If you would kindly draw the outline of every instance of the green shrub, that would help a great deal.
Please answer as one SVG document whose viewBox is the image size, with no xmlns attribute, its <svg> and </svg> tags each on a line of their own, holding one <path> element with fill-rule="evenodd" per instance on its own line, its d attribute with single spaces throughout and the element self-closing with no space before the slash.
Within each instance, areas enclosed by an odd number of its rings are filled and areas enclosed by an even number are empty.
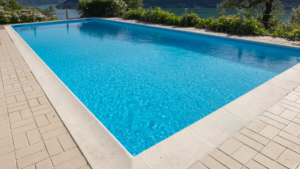
<svg viewBox="0 0 300 169">
<path fill-rule="evenodd" d="M 127 7 L 126 3 L 122 0 L 80 0 L 78 3 L 78 8 L 81 12 L 81 17 L 87 17 L 106 16 L 120 16 L 121 13 L 124 7 Z"/>
<path fill-rule="evenodd" d="M 2 10 L 0 10 L 0 24 L 6 24 L 11 23 L 9 24 L 16 23 L 20 23 L 33 22 L 33 13 L 31 12 L 25 13 L 24 11 L 23 13 L 19 11 L 15 12 L 6 11 Z M 50 17 L 47 17 L 43 15 L 39 14 L 35 14 L 35 20 L 41 22 L 46 21 L 50 21 L 55 20 L 58 18 L 54 15 Z"/>
<path fill-rule="evenodd" d="M 222 16 L 218 19 L 213 18 L 213 17 L 205 19 L 199 17 L 197 14 L 192 13 L 188 15 L 188 26 L 194 26 L 198 28 L 205 29 L 211 31 L 221 32 L 225 32 L 233 34 L 256 35 L 269 35 L 291 39 L 298 38 L 296 39 L 300 40 L 300 24 L 283 23 L 282 21 L 278 20 L 279 17 L 274 15 L 270 19 L 270 27 L 267 31 L 264 26 L 264 25 L 259 22 L 259 17 L 257 18 L 251 17 L 245 18 L 242 25 L 240 23 L 240 18 L 239 14 L 235 15 L 227 16 Z M 177 16 L 171 13 L 164 11 L 160 8 L 155 8 L 157 9 L 153 10 L 152 9 L 151 22 L 163 24 L 167 25 L 184 26 L 185 24 L 185 13 L 181 16 Z M 150 11 L 147 9 L 138 8 L 140 9 L 128 10 L 125 17 L 128 19 L 136 19 L 145 21 L 150 22 Z"/>
</svg>

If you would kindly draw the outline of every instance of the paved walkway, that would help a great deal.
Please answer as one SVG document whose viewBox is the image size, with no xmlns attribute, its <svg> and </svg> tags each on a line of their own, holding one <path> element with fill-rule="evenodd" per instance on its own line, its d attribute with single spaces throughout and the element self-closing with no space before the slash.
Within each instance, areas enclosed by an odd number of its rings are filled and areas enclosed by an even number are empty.
<svg viewBox="0 0 300 169">
<path fill-rule="evenodd" d="M 0 110 L 0 169 L 52 169 L 89 169 L 87 162 L 83 156 L 67 130 L 52 106 L 49 102 L 43 91 L 28 67 L 23 58 L 5 30 L 1 28 L 0 33 L 1 42 L 0 49 Z"/>
<path fill-rule="evenodd" d="M 208 155 L 201 159 L 188 169 L 225 169 L 229 168 L 236 169 L 244 168 L 255 169 L 267 169 L 265 168 L 274 169 L 300 169 L 300 93 L 300 86 L 295 89 L 283 99 L 248 125 Z M 300 65 L 299 67 L 299 73 L 300 71 Z"/>
</svg>

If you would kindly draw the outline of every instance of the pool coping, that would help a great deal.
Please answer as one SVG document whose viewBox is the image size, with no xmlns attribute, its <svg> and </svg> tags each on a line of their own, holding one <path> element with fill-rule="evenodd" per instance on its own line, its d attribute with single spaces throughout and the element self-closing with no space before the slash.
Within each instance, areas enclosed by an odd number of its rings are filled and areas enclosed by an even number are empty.
<svg viewBox="0 0 300 169">
<path fill-rule="evenodd" d="M 39 57 L 19 35 L 11 26 L 5 26 L 6 30 L 15 44 L 34 75 L 55 109 L 84 155 L 92 168 L 129 168 L 187 168 L 216 147 L 221 144 L 270 107 L 276 103 L 300 84 L 300 63 L 282 73 L 270 80 L 238 98 L 202 119 L 178 132 L 134 157 L 129 153 L 101 123 L 77 98 Z M 173 28 L 167 28 L 167 29 L 178 30 Z M 158 27 L 166 28 L 160 25 Z"/>
</svg>

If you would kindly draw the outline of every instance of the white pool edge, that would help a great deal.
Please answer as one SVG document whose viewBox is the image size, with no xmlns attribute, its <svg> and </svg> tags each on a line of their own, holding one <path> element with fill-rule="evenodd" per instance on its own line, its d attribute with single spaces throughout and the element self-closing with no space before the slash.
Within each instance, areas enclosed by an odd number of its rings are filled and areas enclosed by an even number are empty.
<svg viewBox="0 0 300 169">
<path fill-rule="evenodd" d="M 275 85 L 273 79 L 297 85 L 300 85 L 300 70 L 291 68 L 267 82 L 249 92 L 213 113 L 191 125 L 134 157 L 131 156 L 127 151 L 101 123 L 75 96 L 35 53 L 11 26 L 4 26 L 7 31 L 47 96 L 71 134 L 92 168 L 117 168 L 136 168 L 140 169 L 145 168 L 186 168 L 219 145 L 232 135 L 237 132 L 244 126 L 271 106 L 279 101 L 279 97 L 283 96 L 292 91 L 289 87 L 284 88 L 283 82 Z M 266 87 L 271 89 L 277 98 L 269 100 L 266 96 L 259 94 L 260 88 L 265 89 Z M 247 106 L 247 100 L 251 101 L 250 108 L 256 107 L 257 111 L 247 115 L 243 114 L 241 106 Z M 215 122 L 226 123 L 219 125 L 213 123 Z M 202 126 L 206 127 L 204 130 Z"/>
</svg>

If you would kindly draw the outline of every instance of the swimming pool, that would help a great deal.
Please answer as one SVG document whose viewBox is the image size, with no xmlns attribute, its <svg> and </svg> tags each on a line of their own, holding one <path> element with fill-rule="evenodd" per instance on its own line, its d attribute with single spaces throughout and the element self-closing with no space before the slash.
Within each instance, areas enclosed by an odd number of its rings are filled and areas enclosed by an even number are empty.
<svg viewBox="0 0 300 169">
<path fill-rule="evenodd" d="M 121 143 L 132 155 L 136 155 L 209 114 L 294 65 L 300 62 L 299 51 L 291 49 L 232 40 L 181 32 L 95 19 L 86 20 L 25 25 L 13 27 L 30 46 L 52 70 Z"/>
</svg>

